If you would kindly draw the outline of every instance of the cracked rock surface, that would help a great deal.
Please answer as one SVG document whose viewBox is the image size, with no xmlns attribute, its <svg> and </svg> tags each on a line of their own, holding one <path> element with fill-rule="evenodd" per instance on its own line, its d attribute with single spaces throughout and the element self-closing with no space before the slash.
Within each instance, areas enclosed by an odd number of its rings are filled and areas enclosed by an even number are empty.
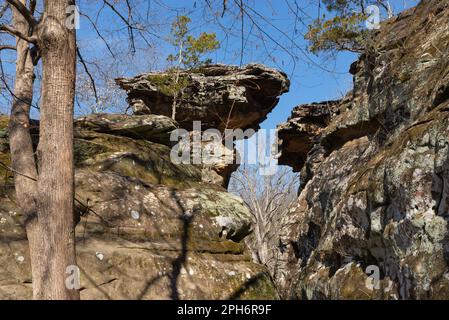
<svg viewBox="0 0 449 320">
<path fill-rule="evenodd" d="M 281 125 L 279 134 L 282 153 L 280 161 L 301 172 L 301 188 L 297 202 L 284 218 L 284 228 L 280 241 L 288 247 L 279 263 L 284 272 L 277 284 L 285 297 L 307 299 L 449 299 L 449 32 L 449 0 L 423 0 L 419 5 L 383 23 L 374 42 L 374 47 L 363 54 L 351 67 L 350 71 L 354 76 L 354 88 L 343 100 L 297 106 L 288 122 Z M 373 268 L 379 271 L 379 286 L 373 286 L 372 279 L 368 278 Z"/>
<path fill-rule="evenodd" d="M 191 130 L 193 121 L 201 121 L 203 129 L 215 128 L 219 130 L 238 128 L 244 130 L 250 128 L 257 130 L 260 124 L 277 104 L 280 96 L 289 90 L 290 82 L 285 73 L 259 64 L 250 64 L 241 68 L 235 66 L 221 65 L 208 65 L 193 69 L 186 70 L 180 73 L 180 77 L 184 82 L 185 86 L 182 90 L 182 94 L 178 97 L 176 119 L 182 128 Z M 168 116 L 172 114 L 173 93 L 167 89 L 174 75 L 164 72 L 155 72 L 140 75 L 132 78 L 124 78 L 116 79 L 117 84 L 122 88 L 127 91 L 129 103 L 135 114 L 155 114 Z"/>
<path fill-rule="evenodd" d="M 81 299 L 224 299 L 231 298 L 254 299 L 276 299 L 278 295 L 264 267 L 252 262 L 245 246 L 242 241 L 250 231 L 250 212 L 241 199 L 229 193 L 217 184 L 202 182 L 202 168 L 195 165 L 173 164 L 170 159 L 170 147 L 162 143 L 168 133 L 178 125 L 167 117 L 150 115 L 136 116 L 103 115 L 89 115 L 75 121 L 76 201 L 76 217 L 79 222 L 76 231 L 78 265 L 81 271 Z M 32 297 L 29 252 L 21 214 L 15 202 L 13 180 L 10 172 L 0 166 L 0 299 L 24 299 Z M 0 161 L 9 166 L 7 117 L 0 117 Z"/>
</svg>

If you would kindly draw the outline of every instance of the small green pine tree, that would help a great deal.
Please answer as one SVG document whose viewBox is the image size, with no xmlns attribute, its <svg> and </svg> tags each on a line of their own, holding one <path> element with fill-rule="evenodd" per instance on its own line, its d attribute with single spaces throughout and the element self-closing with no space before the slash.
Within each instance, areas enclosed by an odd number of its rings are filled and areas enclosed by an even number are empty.
<svg viewBox="0 0 449 320">
<path fill-rule="evenodd" d="M 209 59 L 202 60 L 203 55 L 215 51 L 220 47 L 215 33 L 210 33 L 202 32 L 197 38 L 189 34 L 189 24 L 192 20 L 188 17 L 183 15 L 178 17 L 172 24 L 171 33 L 169 41 L 176 50 L 176 54 L 172 54 L 168 55 L 167 60 L 172 66 L 168 71 L 170 76 L 173 80 L 168 86 L 168 91 L 173 93 L 172 118 L 175 119 L 176 115 L 176 106 L 179 95 L 182 95 L 183 90 L 188 84 L 187 79 L 180 77 L 181 70 L 185 68 L 196 68 L 211 62 L 211 60 Z"/>
<path fill-rule="evenodd" d="M 189 28 L 188 26 L 191 20 L 188 16 L 180 16 L 172 23 L 170 42 L 177 50 L 177 54 L 171 54 L 167 57 L 167 61 L 175 65 L 175 68 L 187 68 L 198 67 L 202 65 L 210 63 L 210 59 L 203 60 L 201 59 L 203 55 L 214 51 L 220 47 L 215 33 L 209 33 L 203 32 L 196 38 L 189 34 Z"/>
<path fill-rule="evenodd" d="M 347 50 L 354 52 L 361 52 L 366 47 L 372 32 L 365 27 L 365 23 L 368 17 L 366 13 L 366 8 L 371 4 L 376 4 L 391 16 L 391 8 L 387 0 L 327 0 L 321 0 L 328 12 L 334 16 L 331 18 L 327 18 L 325 13 L 309 25 L 308 33 L 304 36 L 309 42 L 309 49 L 312 53 Z"/>
</svg>

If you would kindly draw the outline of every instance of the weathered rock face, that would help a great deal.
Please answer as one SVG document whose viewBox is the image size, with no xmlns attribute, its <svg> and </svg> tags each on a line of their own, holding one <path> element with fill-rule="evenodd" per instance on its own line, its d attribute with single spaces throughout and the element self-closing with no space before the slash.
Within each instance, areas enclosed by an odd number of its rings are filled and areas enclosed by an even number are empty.
<svg viewBox="0 0 449 320">
<path fill-rule="evenodd" d="M 192 130 L 193 121 L 201 121 L 203 130 L 213 128 L 220 130 L 238 128 L 244 130 L 250 128 L 257 130 L 260 124 L 278 103 L 279 96 L 288 91 L 290 83 L 285 73 L 257 64 L 252 64 L 242 68 L 223 65 L 208 65 L 200 68 L 187 70 L 180 73 L 180 79 L 186 85 L 182 90 L 182 94 L 178 99 L 176 111 L 176 119 L 182 128 Z M 168 73 L 150 73 L 127 79 L 116 79 L 117 84 L 128 92 L 128 101 L 135 114 L 154 114 L 171 116 L 172 112 L 173 94 L 168 88 L 173 80 L 173 75 Z"/>
<path fill-rule="evenodd" d="M 281 146 L 285 151 L 280 161 L 300 170 L 302 185 L 297 203 L 285 217 L 285 225 L 291 226 L 284 230 L 281 241 L 288 247 L 280 263 L 286 275 L 278 282 L 285 296 L 308 299 L 449 299 L 449 48 L 449 0 L 424 0 L 416 7 L 386 22 L 377 35 L 373 47 L 350 67 L 354 77 L 354 90 L 340 102 L 325 103 L 297 107 L 289 121 L 280 128 Z M 368 276 L 377 269 L 380 277 L 378 289 Z"/>
<path fill-rule="evenodd" d="M 299 172 L 307 160 L 307 156 L 314 145 L 322 129 L 328 125 L 332 117 L 339 113 L 339 101 L 325 101 L 327 102 L 316 103 L 309 105 L 301 105 L 293 109 L 292 115 L 287 122 L 278 126 L 278 136 L 280 143 L 280 148 L 282 152 L 279 158 L 279 164 L 291 166 L 295 172 Z"/>
<path fill-rule="evenodd" d="M 165 141 L 166 134 L 178 125 L 168 118 L 161 116 L 121 116 L 104 114 L 81 118 L 75 122 L 76 196 L 77 212 L 80 220 L 76 229 L 78 263 L 81 270 L 81 299 L 217 299 L 234 298 L 277 299 L 277 294 L 264 267 L 252 263 L 242 240 L 250 231 L 250 213 L 240 198 L 233 196 L 219 186 L 202 181 L 202 167 L 186 164 L 174 165 L 170 159 L 170 147 L 153 141 Z M 25 232 L 21 224 L 21 215 L 14 201 L 14 190 L 11 172 L 0 165 L 0 299 L 18 299 L 31 297 L 31 279 L 28 248 Z M 0 160 L 8 167 L 9 161 L 6 124 L 8 119 L 4 117 L 0 119 Z"/>
<path fill-rule="evenodd" d="M 75 128 L 89 130 L 97 132 L 106 133 L 114 135 L 125 136 L 138 139 L 143 139 L 155 142 L 159 142 L 165 144 L 170 144 L 170 135 L 172 131 L 178 128 L 177 123 L 171 119 L 163 116 L 151 115 L 133 116 L 117 114 L 93 114 L 76 119 L 74 123 Z"/>
<path fill-rule="evenodd" d="M 157 115 L 172 116 L 172 106 L 176 91 L 176 119 L 180 127 L 189 131 L 204 131 L 208 129 L 215 129 L 222 133 L 227 129 L 259 129 L 259 125 L 273 109 L 279 101 L 279 96 L 288 91 L 290 83 L 286 75 L 282 72 L 257 64 L 251 64 L 242 68 L 223 65 L 208 65 L 198 68 L 180 71 L 178 84 L 174 85 L 175 74 L 169 71 L 149 73 L 126 79 L 122 78 L 116 80 L 117 84 L 122 88 L 127 91 L 129 104 L 135 115 Z M 223 157 L 218 156 L 208 165 L 203 168 L 203 176 L 206 182 L 212 182 L 227 188 L 231 173 L 237 169 L 236 162 L 225 162 L 228 153 L 235 153 L 231 159 L 239 156 L 235 150 L 229 150 L 222 144 L 218 149 L 222 150 Z M 212 147 L 211 143 L 203 140 L 202 148 Z M 201 125 L 195 126 L 193 121 L 199 121 Z"/>
</svg>

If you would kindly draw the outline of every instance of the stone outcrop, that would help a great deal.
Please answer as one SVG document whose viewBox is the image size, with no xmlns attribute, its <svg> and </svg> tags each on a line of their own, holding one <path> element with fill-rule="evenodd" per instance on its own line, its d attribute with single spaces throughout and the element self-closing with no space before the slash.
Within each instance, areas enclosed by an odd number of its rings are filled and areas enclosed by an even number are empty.
<svg viewBox="0 0 449 320">
<path fill-rule="evenodd" d="M 208 65 L 193 69 L 182 71 L 179 76 L 184 85 L 181 89 L 182 93 L 178 99 L 176 111 L 176 119 L 182 128 L 192 130 L 193 121 L 201 121 L 203 130 L 213 128 L 220 130 L 239 128 L 243 130 L 250 128 L 257 130 L 260 124 L 278 103 L 279 96 L 288 91 L 290 83 L 287 77 L 284 73 L 259 64 L 251 64 L 241 68 L 223 65 Z M 128 92 L 128 101 L 133 110 L 134 114 L 155 114 L 168 116 L 172 115 L 173 93 L 169 88 L 172 83 L 174 75 L 166 72 L 156 72 L 139 75 L 133 78 L 121 78 L 116 80 L 117 84 Z"/>
<path fill-rule="evenodd" d="M 171 119 L 163 116 L 153 115 L 132 116 L 117 114 L 93 114 L 76 119 L 74 123 L 75 129 L 84 129 L 102 133 L 106 133 L 114 135 L 125 136 L 138 139 L 143 139 L 155 142 L 159 142 L 165 144 L 170 144 L 170 135 L 172 131 L 178 128 L 177 123 Z"/>
<path fill-rule="evenodd" d="M 300 106 L 296 108 L 288 122 L 280 126 L 281 163 L 290 165 L 301 172 L 301 189 L 297 202 L 284 218 L 285 229 L 280 240 L 285 250 L 279 263 L 285 274 L 278 284 L 285 297 L 308 299 L 449 299 L 449 24 L 449 0 L 423 0 L 419 5 L 385 22 L 375 37 L 373 44 L 349 70 L 354 76 L 354 89 L 341 101 Z M 379 282 L 374 282 L 368 275 L 376 276 L 378 270 Z"/>
<path fill-rule="evenodd" d="M 259 129 L 259 124 L 266 119 L 267 114 L 272 111 L 278 102 L 281 95 L 289 90 L 290 83 L 287 77 L 283 72 L 258 64 L 251 64 L 244 67 L 221 65 L 207 65 L 197 68 L 180 71 L 178 84 L 174 86 L 175 71 L 146 73 L 132 78 L 122 78 L 116 79 L 116 83 L 127 92 L 129 105 L 132 109 L 134 114 L 142 116 L 157 115 L 172 116 L 173 99 L 176 95 L 176 120 L 180 127 L 191 132 L 215 129 L 223 134 L 226 129 Z M 231 175 L 237 168 L 236 162 L 231 163 L 224 161 L 229 153 L 236 153 L 230 159 L 239 157 L 235 149 L 231 150 L 222 145 L 218 147 L 224 157 L 218 156 L 212 163 L 204 167 L 203 176 L 206 182 L 212 182 L 227 188 Z M 203 141 L 202 148 L 212 147 L 211 143 Z M 194 128 L 194 121 L 200 121 L 200 125 Z"/>
<path fill-rule="evenodd" d="M 274 299 L 278 297 L 265 268 L 252 262 L 242 240 L 250 231 L 250 212 L 241 199 L 232 195 L 218 185 L 204 182 L 202 178 L 202 167 L 190 164 L 174 164 L 170 159 L 170 147 L 165 144 L 168 133 L 179 125 L 165 116 L 144 115 L 140 116 L 123 116 L 102 114 L 83 117 L 75 121 L 76 201 L 77 216 L 79 221 L 76 230 L 78 264 L 81 271 L 81 299 L 90 299 Z M 30 263 L 26 236 L 22 223 L 22 218 L 14 199 L 14 188 L 11 172 L 7 169 L 9 161 L 6 117 L 0 117 L 0 246 L 0 299 L 22 299 L 31 297 L 31 284 Z"/>
<path fill-rule="evenodd" d="M 282 151 L 278 160 L 281 165 L 291 166 L 295 172 L 299 172 L 306 162 L 307 156 L 314 145 L 322 129 L 329 124 L 331 117 L 335 116 L 339 111 L 338 107 L 340 101 L 324 101 L 326 102 L 316 103 L 308 105 L 301 105 L 293 109 L 291 117 L 284 123 L 278 126 L 278 137 L 280 142 L 279 147 Z"/>
</svg>

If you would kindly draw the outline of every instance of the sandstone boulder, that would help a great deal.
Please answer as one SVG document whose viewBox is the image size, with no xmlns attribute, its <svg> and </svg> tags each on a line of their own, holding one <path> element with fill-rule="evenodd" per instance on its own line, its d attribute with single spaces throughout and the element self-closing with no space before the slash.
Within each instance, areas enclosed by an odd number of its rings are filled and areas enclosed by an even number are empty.
<svg viewBox="0 0 449 320">
<path fill-rule="evenodd" d="M 250 128 L 257 130 L 260 124 L 273 109 L 276 105 L 280 96 L 289 90 L 290 82 L 284 73 L 259 64 L 251 64 L 241 68 L 223 65 L 208 65 L 193 69 L 182 71 L 180 77 L 185 85 L 177 102 L 176 119 L 182 128 L 191 130 L 193 126 L 193 121 L 201 121 L 202 129 L 215 128 L 221 130 L 239 128 L 244 130 Z M 140 75 L 132 78 L 121 78 L 116 80 L 117 84 L 122 88 L 127 91 L 129 103 L 135 114 L 153 114 L 171 116 L 172 112 L 173 94 L 169 89 L 174 76 L 166 72 L 155 72 Z"/>
<path fill-rule="evenodd" d="M 76 119 L 74 123 L 75 128 L 85 129 L 97 132 L 108 133 L 114 135 L 125 136 L 138 139 L 143 139 L 166 144 L 170 144 L 170 133 L 179 127 L 176 122 L 167 117 L 154 115 L 133 116 L 117 114 L 93 114 Z"/>
<path fill-rule="evenodd" d="M 177 126 L 170 119 L 160 116 L 128 116 L 96 115 L 76 120 L 75 149 L 76 173 L 76 214 L 79 221 L 76 230 L 78 264 L 81 271 L 81 299 L 277 299 L 277 293 L 264 267 L 253 263 L 242 240 L 250 231 L 250 212 L 241 199 L 230 194 L 220 186 L 202 181 L 202 166 L 190 164 L 174 165 L 170 159 L 170 147 L 153 141 L 160 139 L 160 134 Z M 14 189 L 11 171 L 0 165 L 0 299 L 18 299 L 31 298 L 31 279 L 29 255 L 25 231 L 22 225 L 22 218 L 14 199 Z M 7 119 L 3 116 L 0 120 L 1 140 L 0 160 L 8 167 L 9 161 L 7 138 Z"/>
</svg>

